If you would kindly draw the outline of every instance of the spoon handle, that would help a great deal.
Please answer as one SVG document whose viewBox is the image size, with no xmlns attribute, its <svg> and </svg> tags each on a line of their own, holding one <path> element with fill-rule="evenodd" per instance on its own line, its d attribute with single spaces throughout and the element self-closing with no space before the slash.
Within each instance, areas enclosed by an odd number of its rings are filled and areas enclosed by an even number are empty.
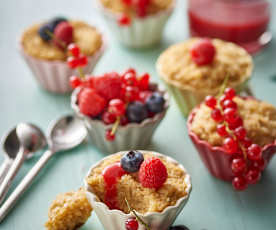
<svg viewBox="0 0 276 230">
<path fill-rule="evenodd" d="M 0 186 L 0 204 L 1 204 L 5 197 L 11 185 L 13 180 L 15 177 L 17 173 L 24 161 L 24 152 L 23 148 L 21 148 L 18 153 L 10 169 L 9 169 L 8 173 L 4 179 Z"/>
<path fill-rule="evenodd" d="M 30 185 L 36 176 L 45 165 L 54 153 L 53 151 L 49 150 L 47 150 L 41 157 L 38 161 L 23 179 L 20 183 L 8 198 L 3 204 L 1 208 L 0 209 L 0 224 L 2 221 L 8 213 L 9 211 L 15 204 L 20 197 L 26 190 Z"/>
<path fill-rule="evenodd" d="M 9 170 L 13 162 L 13 160 L 8 158 L 6 158 L 2 164 L 0 170 L 0 185 L 1 185 Z"/>
</svg>

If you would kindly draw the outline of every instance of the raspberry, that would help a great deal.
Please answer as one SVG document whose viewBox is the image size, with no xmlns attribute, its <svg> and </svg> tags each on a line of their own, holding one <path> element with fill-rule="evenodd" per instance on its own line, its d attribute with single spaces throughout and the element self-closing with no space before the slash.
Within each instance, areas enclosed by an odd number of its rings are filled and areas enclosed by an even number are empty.
<svg viewBox="0 0 276 230">
<path fill-rule="evenodd" d="M 95 90 L 88 88 L 86 88 L 82 90 L 78 97 L 79 101 L 78 100 L 80 112 L 86 115 L 94 117 L 100 114 L 104 109 L 106 105 L 106 100 L 95 92 Z"/>
<path fill-rule="evenodd" d="M 112 72 L 110 73 L 108 73 L 102 76 L 96 77 L 94 80 L 94 87 L 97 93 L 104 97 L 105 99 L 109 100 L 115 98 L 120 98 L 121 90 L 121 79 L 118 73 Z"/>
<path fill-rule="evenodd" d="M 207 65 L 212 63 L 216 52 L 215 48 L 211 41 L 208 39 L 201 39 L 201 40 L 195 43 L 192 47 L 190 51 L 191 59 L 198 65 Z"/>
<path fill-rule="evenodd" d="M 73 28 L 68 22 L 64 21 L 60 23 L 56 26 L 56 27 L 54 31 L 54 41 L 53 41 L 55 45 L 62 49 L 65 49 L 67 45 L 71 43 L 73 39 Z"/>
<path fill-rule="evenodd" d="M 142 186 L 149 188 L 153 188 L 157 189 L 161 187 L 165 182 L 168 176 L 166 167 L 165 166 L 160 159 L 153 157 L 148 159 L 147 159 L 141 164 L 139 172 L 139 179 Z"/>
</svg>

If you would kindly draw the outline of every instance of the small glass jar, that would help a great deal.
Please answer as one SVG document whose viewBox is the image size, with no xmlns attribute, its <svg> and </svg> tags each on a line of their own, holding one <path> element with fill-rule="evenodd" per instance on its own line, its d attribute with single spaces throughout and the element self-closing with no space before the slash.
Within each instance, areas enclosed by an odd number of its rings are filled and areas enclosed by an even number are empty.
<svg viewBox="0 0 276 230">
<path fill-rule="evenodd" d="M 242 46 L 250 53 L 255 53 L 258 51 L 271 40 L 271 34 L 267 31 L 270 19 L 270 10 L 271 6 L 268 0 L 189 0 L 188 11 L 190 34 L 194 36 L 218 38 L 236 43 Z"/>
</svg>

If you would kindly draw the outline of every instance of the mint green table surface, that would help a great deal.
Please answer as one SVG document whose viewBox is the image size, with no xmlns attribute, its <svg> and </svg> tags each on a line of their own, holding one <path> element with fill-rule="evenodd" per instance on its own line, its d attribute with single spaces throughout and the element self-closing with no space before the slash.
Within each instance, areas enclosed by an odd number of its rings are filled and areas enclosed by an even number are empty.
<svg viewBox="0 0 276 230">
<path fill-rule="evenodd" d="M 158 151 L 173 157 L 183 163 L 192 176 L 193 190 L 189 202 L 177 219 L 175 224 L 185 224 L 192 230 L 276 230 L 276 159 L 272 160 L 260 183 L 241 193 L 234 192 L 230 184 L 218 180 L 209 175 L 187 135 L 186 122 L 173 102 L 166 117 L 158 129 L 148 149 Z M 22 1 L 16 0 L 0 1 L 0 65 L 1 69 L 0 98 L 0 134 L 3 134 L 21 121 L 30 121 L 41 126 L 45 131 L 50 121 L 64 114 L 72 112 L 70 108 L 70 95 L 65 96 L 53 95 L 46 92 L 39 87 L 34 80 L 31 73 L 17 52 L 16 42 L 19 35 L 24 28 L 36 21 L 58 15 L 63 15 L 74 18 L 80 18 L 100 26 L 104 30 L 106 30 L 101 18 L 93 6 L 93 0 L 72 1 L 64 0 L 26 0 Z M 69 152 L 58 154 L 48 163 L 34 183 L 0 226 L 0 230 L 40 230 L 47 219 L 47 213 L 50 204 L 57 194 L 76 189 L 82 185 L 82 181 L 88 169 L 91 165 L 105 156 L 90 144 L 85 144 Z M 95 70 L 95 73 L 102 73 L 106 71 L 116 70 L 120 71 L 132 66 L 142 72 L 147 71 L 153 76 L 154 80 L 158 80 L 155 68 L 155 62 L 160 52 L 170 45 L 188 37 L 185 2 L 181 0 L 175 12 L 167 26 L 162 44 L 158 47 L 142 51 L 129 50 L 121 46 L 110 36 L 109 43 L 109 48 Z M 255 93 L 259 98 L 276 105 L 276 42 L 274 39 L 267 49 L 261 54 L 255 57 L 255 69 L 252 80 L 252 86 Z M 34 158 L 25 163 L 13 184 L 12 189 L 35 163 L 42 153 L 38 153 Z M 104 230 L 94 213 L 82 230 Z M 276 38 L 276 22 L 272 20 L 271 27 Z M 274 4 L 274 13 L 276 13 L 276 4 Z M 0 156 L 0 163 L 4 158 Z"/>
</svg>

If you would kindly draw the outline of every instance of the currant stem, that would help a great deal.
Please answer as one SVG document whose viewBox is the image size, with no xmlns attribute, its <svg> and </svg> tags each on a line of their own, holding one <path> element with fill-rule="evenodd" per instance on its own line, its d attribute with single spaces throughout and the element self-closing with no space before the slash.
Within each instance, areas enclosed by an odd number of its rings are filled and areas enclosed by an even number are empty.
<svg viewBox="0 0 276 230">
<path fill-rule="evenodd" d="M 217 94 L 217 98 L 220 98 L 220 95 L 221 97 L 226 88 L 229 80 L 229 74 L 227 74 L 226 78 L 225 78 L 221 87 L 218 96 Z"/>
<path fill-rule="evenodd" d="M 80 78 L 84 80 L 85 78 L 85 76 L 82 68 L 80 67 L 77 68 L 77 69 L 79 73 L 80 77 Z"/>
<path fill-rule="evenodd" d="M 128 207 L 130 213 L 134 213 L 133 214 L 136 218 L 137 221 L 141 223 L 141 224 L 145 226 L 146 230 L 150 230 L 150 228 L 138 215 L 135 210 L 131 208 L 127 199 L 125 198 L 126 203 Z"/>
<path fill-rule="evenodd" d="M 119 126 L 121 117 L 119 116 L 118 116 L 115 123 L 114 124 L 112 128 L 111 133 L 113 136 L 115 134 L 118 127 Z"/>
</svg>

